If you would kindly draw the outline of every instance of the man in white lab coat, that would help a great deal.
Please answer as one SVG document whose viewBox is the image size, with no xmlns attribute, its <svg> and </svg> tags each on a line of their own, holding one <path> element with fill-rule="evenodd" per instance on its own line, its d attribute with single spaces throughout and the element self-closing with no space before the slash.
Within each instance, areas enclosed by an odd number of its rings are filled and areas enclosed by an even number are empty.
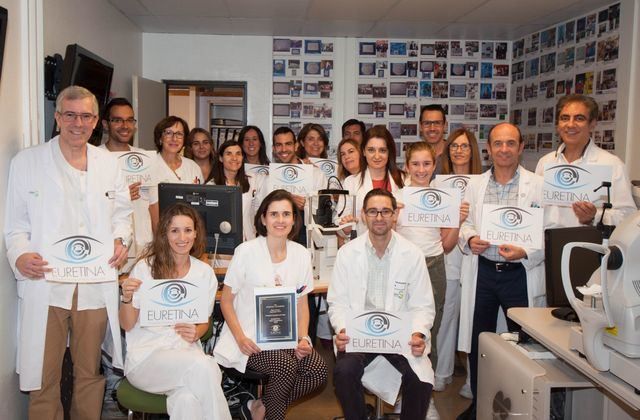
<svg viewBox="0 0 640 420">
<path fill-rule="evenodd" d="M 63 419 L 60 397 L 60 381 L 63 356 L 68 342 L 74 366 L 74 393 L 71 406 L 71 419 L 100 419 L 105 379 L 99 374 L 100 348 L 108 321 L 115 346 L 114 366 L 122 367 L 118 318 L 118 288 L 115 276 L 112 282 L 92 284 L 79 283 L 53 283 L 43 279 L 45 273 L 51 270 L 42 255 L 53 250 L 52 240 L 68 235 L 79 237 L 87 244 L 99 238 L 107 238 L 108 263 L 115 268 L 126 260 L 131 233 L 130 215 L 132 210 L 129 193 L 114 156 L 87 143 L 98 120 L 98 105 L 94 95 L 84 88 L 72 86 L 61 91 L 56 103 L 55 118 L 61 134 L 47 143 L 20 152 L 11 162 L 5 214 L 5 237 L 8 259 L 16 277 L 19 301 L 17 371 L 20 376 L 20 390 L 30 391 L 29 419 Z M 73 248 L 66 247 L 64 255 L 71 259 L 82 250 L 75 242 Z M 84 245 L 87 253 L 91 246 Z"/>
<path fill-rule="evenodd" d="M 544 177 L 544 168 L 546 164 L 599 165 L 611 166 L 612 170 L 611 200 L 612 208 L 605 211 L 604 223 L 610 225 L 617 225 L 627 216 L 633 213 L 637 210 L 632 196 L 631 185 L 624 163 L 616 156 L 598 147 L 591 138 L 591 132 L 595 129 L 599 112 L 597 102 L 591 97 L 579 94 L 565 95 L 558 100 L 556 107 L 556 129 L 562 141 L 557 151 L 551 152 L 540 159 L 536 168 L 536 174 Z M 554 227 L 569 227 L 585 225 L 594 225 L 599 221 L 602 214 L 601 204 L 587 201 L 578 201 L 573 203 L 571 207 L 547 206 L 550 217 L 555 223 Z M 606 197 L 606 192 L 604 188 L 599 191 Z"/>
<path fill-rule="evenodd" d="M 435 314 L 435 310 L 431 285 L 423 253 L 414 245 L 392 230 L 397 218 L 397 204 L 395 198 L 386 190 L 374 189 L 365 196 L 361 213 L 368 227 L 368 232 L 342 247 L 338 252 L 327 297 L 330 321 L 336 332 L 335 342 L 338 350 L 334 377 L 337 396 L 341 403 L 346 420 L 360 420 L 366 417 L 362 378 L 365 369 L 379 354 L 375 353 L 345 353 L 345 348 L 350 339 L 346 324 L 349 311 L 369 310 L 390 312 L 411 311 L 411 336 L 406 338 L 411 348 L 404 354 L 382 354 L 402 375 L 402 390 L 403 398 L 401 419 L 424 419 L 427 413 L 434 377 L 428 354 L 430 350 L 430 331 Z"/>
<path fill-rule="evenodd" d="M 475 409 L 477 392 L 478 338 L 481 332 L 489 331 L 495 332 L 500 306 L 505 311 L 511 307 L 544 306 L 545 300 L 544 269 L 544 250 L 526 249 L 512 244 L 492 245 L 480 238 L 484 204 L 492 204 L 522 207 L 540 207 L 542 198 L 542 178 L 521 167 L 519 161 L 524 146 L 519 129 L 514 124 L 500 123 L 492 128 L 489 134 L 488 150 L 493 163 L 492 168 L 468 183 L 464 200 L 470 203 L 469 215 L 460 228 L 459 245 L 464 253 L 473 255 L 465 260 L 461 269 L 461 307 L 458 349 L 469 353 L 471 384 L 474 397 L 472 404 L 458 419 L 475 419 Z M 511 332 L 519 327 L 508 319 L 508 325 Z"/>
</svg>

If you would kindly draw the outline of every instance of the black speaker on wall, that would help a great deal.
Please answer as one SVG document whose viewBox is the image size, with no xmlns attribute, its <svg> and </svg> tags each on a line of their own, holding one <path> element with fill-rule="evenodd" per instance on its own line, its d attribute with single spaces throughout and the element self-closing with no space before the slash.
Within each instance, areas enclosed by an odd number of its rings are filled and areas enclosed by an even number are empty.
<svg viewBox="0 0 640 420">
<path fill-rule="evenodd" d="M 6 8 L 0 7 L 0 76 L 1 78 L 4 50 L 5 42 L 8 17 L 8 12 Z"/>
</svg>

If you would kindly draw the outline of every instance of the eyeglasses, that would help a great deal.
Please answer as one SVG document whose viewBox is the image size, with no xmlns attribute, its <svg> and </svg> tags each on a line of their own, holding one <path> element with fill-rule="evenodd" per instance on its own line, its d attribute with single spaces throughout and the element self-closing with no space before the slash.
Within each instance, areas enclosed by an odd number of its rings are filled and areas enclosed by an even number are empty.
<svg viewBox="0 0 640 420">
<path fill-rule="evenodd" d="M 378 210 L 374 208 L 372 208 L 365 210 L 366 217 L 373 218 L 377 218 L 378 215 L 380 215 L 384 218 L 389 218 L 394 214 L 394 210 L 393 209 L 385 208 L 381 210 Z"/>
<path fill-rule="evenodd" d="M 62 121 L 69 123 L 75 122 L 77 118 L 80 118 L 83 123 L 87 124 L 93 122 L 96 116 L 94 114 L 88 113 L 61 112 L 63 113 L 58 112 L 61 117 Z"/>
<path fill-rule="evenodd" d="M 125 124 L 134 125 L 138 122 L 137 121 L 135 118 L 121 119 L 123 118 L 112 118 L 108 121 L 115 125 L 121 125 Z"/>
<path fill-rule="evenodd" d="M 425 127 L 438 127 L 443 125 L 444 123 L 445 122 L 441 120 L 433 121 L 426 121 L 426 120 L 421 122 L 421 125 Z"/>
<path fill-rule="evenodd" d="M 168 137 L 173 137 L 177 139 L 183 139 L 184 137 L 184 133 L 182 132 L 175 132 L 171 130 L 167 129 L 163 131 L 163 136 Z"/>
<path fill-rule="evenodd" d="M 457 144 L 453 143 L 454 144 L 450 144 L 449 148 L 454 151 L 460 150 L 463 151 L 467 151 L 470 149 L 470 145 L 465 143 L 461 144 Z"/>
</svg>

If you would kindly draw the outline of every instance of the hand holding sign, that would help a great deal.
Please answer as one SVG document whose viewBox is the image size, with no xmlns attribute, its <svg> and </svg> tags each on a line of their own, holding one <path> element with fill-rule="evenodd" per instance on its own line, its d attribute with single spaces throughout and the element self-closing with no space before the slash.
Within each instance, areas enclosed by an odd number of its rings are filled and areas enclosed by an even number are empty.
<svg viewBox="0 0 640 420">
<path fill-rule="evenodd" d="M 46 272 L 50 272 L 51 268 L 47 268 L 48 262 L 44 260 L 40 254 L 36 253 L 24 253 L 19 256 L 15 264 L 19 272 L 24 276 L 31 279 L 40 279 L 44 277 Z"/>
<path fill-rule="evenodd" d="M 122 296 L 124 303 L 130 303 L 132 299 L 134 293 L 139 289 L 142 282 L 141 280 L 129 277 L 123 281 L 121 286 L 122 292 Z"/>
</svg>

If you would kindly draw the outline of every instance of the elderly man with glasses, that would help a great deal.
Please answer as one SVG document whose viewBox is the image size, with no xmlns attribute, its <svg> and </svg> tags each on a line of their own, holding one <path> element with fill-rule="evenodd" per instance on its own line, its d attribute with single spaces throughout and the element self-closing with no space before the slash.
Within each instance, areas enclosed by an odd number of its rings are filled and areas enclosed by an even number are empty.
<svg viewBox="0 0 640 420">
<path fill-rule="evenodd" d="M 16 277 L 18 294 L 18 344 L 17 371 L 20 376 L 20 390 L 30 391 L 29 419 L 64 418 L 60 395 L 60 386 L 63 358 L 68 344 L 73 362 L 73 395 L 70 414 L 73 419 L 100 419 L 105 380 L 100 373 L 100 351 L 108 322 L 115 347 L 113 359 L 114 366 L 122 367 L 118 314 L 118 290 L 116 273 L 95 277 L 102 283 L 90 283 L 89 273 L 99 274 L 88 261 L 97 260 L 116 268 L 126 260 L 131 228 L 131 204 L 128 189 L 114 156 L 87 143 L 98 121 L 98 104 L 94 95 L 84 87 L 70 86 L 62 91 L 56 101 L 55 117 L 60 134 L 44 144 L 21 151 L 11 162 L 5 213 L 5 237 L 8 259 Z M 47 281 L 43 278 L 49 273 L 59 276 L 60 282 Z M 109 271 L 102 265 L 103 274 Z"/>
</svg>

